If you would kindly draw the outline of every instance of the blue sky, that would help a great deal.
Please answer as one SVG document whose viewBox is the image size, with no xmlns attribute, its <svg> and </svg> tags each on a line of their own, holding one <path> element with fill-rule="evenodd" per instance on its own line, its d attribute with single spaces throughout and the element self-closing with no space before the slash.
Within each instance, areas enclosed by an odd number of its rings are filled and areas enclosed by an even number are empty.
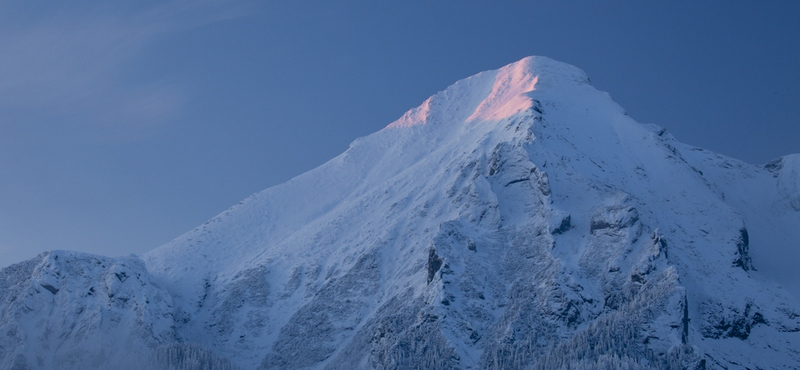
<svg viewBox="0 0 800 370">
<path fill-rule="evenodd" d="M 597 88 L 608 92 L 639 122 L 656 123 L 667 128 L 680 140 L 752 163 L 762 163 L 800 149 L 800 1 L 633 2 L 547 1 L 306 1 L 266 2 L 194 0 L 115 2 L 0 1 L 0 267 L 29 258 L 48 249 L 71 249 L 114 256 L 145 252 L 185 232 L 252 193 L 283 182 L 322 163 L 345 150 L 350 141 L 378 130 L 456 80 L 533 55 L 543 55 L 584 68 Z"/>
</svg>

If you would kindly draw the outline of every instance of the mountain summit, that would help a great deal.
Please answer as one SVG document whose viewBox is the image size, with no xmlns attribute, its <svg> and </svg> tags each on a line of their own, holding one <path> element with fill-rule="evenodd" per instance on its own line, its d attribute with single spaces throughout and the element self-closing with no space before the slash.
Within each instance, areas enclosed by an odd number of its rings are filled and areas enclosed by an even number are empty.
<svg viewBox="0 0 800 370">
<path fill-rule="evenodd" d="M 375 134 L 355 140 L 347 151 L 321 166 L 283 184 L 257 193 L 183 236 L 140 257 L 110 258 L 56 250 L 2 270 L 0 277 L 0 364 L 5 368 L 89 368 L 396 369 L 711 369 L 792 368 L 800 366 L 800 305 L 796 297 L 779 286 L 759 264 L 759 256 L 796 246 L 800 233 L 800 159 L 794 154 L 758 167 L 677 142 L 664 128 L 636 123 L 607 94 L 594 89 L 581 69 L 545 58 L 529 57 L 495 71 L 484 72 L 455 83 Z"/>
</svg>

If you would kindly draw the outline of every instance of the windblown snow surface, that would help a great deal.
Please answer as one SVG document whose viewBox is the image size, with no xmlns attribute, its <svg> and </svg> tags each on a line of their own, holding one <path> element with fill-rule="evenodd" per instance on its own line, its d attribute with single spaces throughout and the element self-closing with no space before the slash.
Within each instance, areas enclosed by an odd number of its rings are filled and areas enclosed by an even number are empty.
<svg viewBox="0 0 800 370">
<path fill-rule="evenodd" d="M 148 368 L 199 369 L 776 369 L 800 367 L 800 304 L 779 273 L 758 264 L 761 257 L 800 247 L 800 155 L 791 155 L 758 167 L 677 142 L 663 127 L 635 123 L 608 95 L 593 88 L 585 74 L 577 68 L 542 57 L 533 57 L 459 81 L 380 131 L 355 141 L 346 152 L 314 170 L 254 195 L 170 243 L 139 257 L 109 258 L 57 250 L 0 271 L 0 368 L 18 369 Z"/>
</svg>

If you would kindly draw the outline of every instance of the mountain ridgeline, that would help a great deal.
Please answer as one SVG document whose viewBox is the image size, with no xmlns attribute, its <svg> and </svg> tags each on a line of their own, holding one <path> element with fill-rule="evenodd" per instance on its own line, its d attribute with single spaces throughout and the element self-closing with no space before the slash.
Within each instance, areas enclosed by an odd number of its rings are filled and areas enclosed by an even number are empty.
<svg viewBox="0 0 800 370">
<path fill-rule="evenodd" d="M 283 184 L 257 193 L 183 236 L 142 256 L 111 258 L 57 250 L 0 271 L 0 368 L 17 369 L 151 368 L 160 369 L 732 369 L 800 368 L 800 302 L 760 265 L 760 256 L 799 247 L 800 231 L 800 155 L 789 155 L 763 166 L 751 165 L 678 142 L 662 127 L 634 122 L 608 95 L 595 89 L 580 69 L 545 58 L 532 56 L 497 70 L 484 72 L 460 81 L 433 96 L 379 132 L 356 140 L 347 151 L 321 166 Z"/>
</svg>

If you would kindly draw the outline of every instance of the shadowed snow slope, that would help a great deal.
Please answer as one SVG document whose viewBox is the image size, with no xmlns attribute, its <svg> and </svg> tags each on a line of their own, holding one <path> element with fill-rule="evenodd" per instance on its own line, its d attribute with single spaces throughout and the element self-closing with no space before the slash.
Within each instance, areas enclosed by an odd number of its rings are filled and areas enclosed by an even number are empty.
<svg viewBox="0 0 800 370">
<path fill-rule="evenodd" d="M 795 281 L 788 263 L 773 256 L 797 251 L 800 232 L 800 158 L 794 154 L 758 167 L 679 143 L 661 127 L 636 123 L 607 94 L 594 89 L 580 69 L 542 57 L 529 57 L 500 69 L 484 72 L 457 82 L 375 134 L 356 140 L 344 154 L 290 181 L 254 195 L 175 240 L 138 258 L 116 259 L 56 251 L 2 270 L 0 277 L 0 364 L 9 368 L 83 367 L 122 361 L 118 345 L 125 343 L 149 368 L 346 369 L 521 369 L 586 368 L 683 369 L 794 368 L 800 365 L 800 308 L 795 294 L 781 287 Z"/>
</svg>

